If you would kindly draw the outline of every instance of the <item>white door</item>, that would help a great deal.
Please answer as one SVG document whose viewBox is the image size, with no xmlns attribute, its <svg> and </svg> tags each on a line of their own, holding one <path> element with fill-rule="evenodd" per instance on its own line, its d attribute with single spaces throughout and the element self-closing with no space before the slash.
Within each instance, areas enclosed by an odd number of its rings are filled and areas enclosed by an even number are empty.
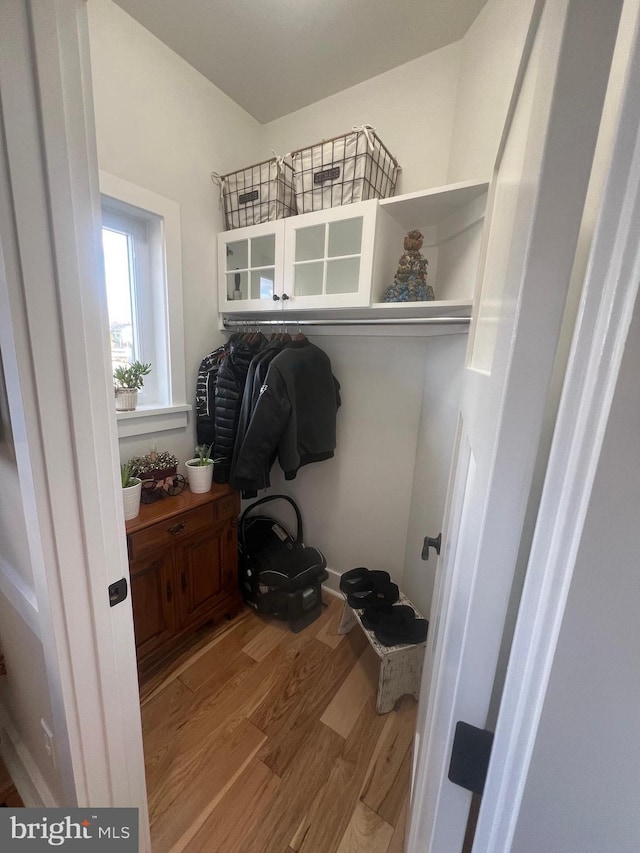
<svg viewBox="0 0 640 853">
<path fill-rule="evenodd" d="M 7 518 L 20 518 L 26 541 L 12 550 L 4 537 L 0 543 L 0 595 L 2 599 L 3 635 L 8 638 L 7 668 L 10 676 L 1 700 L 14 693 L 13 708 L 0 707 L 3 752 L 20 778 L 27 806 L 128 806 L 140 809 L 140 851 L 150 850 L 131 598 L 111 607 L 110 584 L 128 576 L 123 510 L 119 486 L 114 404 L 110 383 L 107 312 L 101 259 L 98 178 L 93 125 L 86 2 L 77 0 L 42 3 L 35 0 L 1 0 L 0 13 L 0 347 L 14 442 L 9 442 L 6 410 L 0 421 L 0 451 L 12 445 L 10 469 L 14 512 L 5 498 L 0 504 L 0 531 Z M 34 689 L 33 671 L 43 676 Z"/>
<path fill-rule="evenodd" d="M 444 526 L 444 551 L 439 562 L 419 712 L 408 849 L 412 853 L 460 853 L 472 794 L 447 779 L 454 730 L 458 720 L 484 729 L 542 427 L 544 411 L 616 33 L 621 3 L 596 0 L 550 0 L 536 4 L 493 176 L 479 276 L 479 290 L 467 354 L 456 446 Z"/>
</svg>

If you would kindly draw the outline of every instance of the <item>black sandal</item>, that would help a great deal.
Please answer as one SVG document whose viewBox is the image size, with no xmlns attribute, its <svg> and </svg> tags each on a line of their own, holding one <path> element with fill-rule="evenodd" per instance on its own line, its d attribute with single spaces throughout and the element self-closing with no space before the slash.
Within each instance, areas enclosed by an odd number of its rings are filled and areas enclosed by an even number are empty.
<svg viewBox="0 0 640 853">
<path fill-rule="evenodd" d="M 391 646 L 409 644 L 419 644 L 426 640 L 428 629 L 428 620 L 416 617 L 415 612 L 411 615 L 397 607 L 392 610 L 397 611 L 382 617 L 374 629 L 375 637 L 384 645 Z"/>
</svg>

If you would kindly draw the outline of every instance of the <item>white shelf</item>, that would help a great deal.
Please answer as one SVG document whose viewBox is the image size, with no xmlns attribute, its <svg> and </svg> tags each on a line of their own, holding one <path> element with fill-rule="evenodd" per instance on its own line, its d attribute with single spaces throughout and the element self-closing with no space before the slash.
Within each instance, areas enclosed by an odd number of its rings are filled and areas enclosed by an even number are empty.
<svg viewBox="0 0 640 853">
<path fill-rule="evenodd" d="M 379 201 L 380 207 L 393 217 L 403 229 L 424 228 L 438 224 L 488 191 L 488 183 L 463 182 L 433 189 L 402 195 Z"/>
</svg>

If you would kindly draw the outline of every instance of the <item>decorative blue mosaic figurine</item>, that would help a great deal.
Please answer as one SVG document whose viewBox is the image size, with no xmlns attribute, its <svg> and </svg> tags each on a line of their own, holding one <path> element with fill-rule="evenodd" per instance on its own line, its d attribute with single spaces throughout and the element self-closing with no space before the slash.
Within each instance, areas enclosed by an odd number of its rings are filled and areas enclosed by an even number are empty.
<svg viewBox="0 0 640 853">
<path fill-rule="evenodd" d="M 435 299 L 433 288 L 427 281 L 427 273 L 428 261 L 422 254 L 420 250 L 423 244 L 423 236 L 419 230 L 413 230 L 404 235 L 404 251 L 399 260 L 393 284 L 386 289 L 383 302 L 405 302 L 430 301 Z"/>
</svg>

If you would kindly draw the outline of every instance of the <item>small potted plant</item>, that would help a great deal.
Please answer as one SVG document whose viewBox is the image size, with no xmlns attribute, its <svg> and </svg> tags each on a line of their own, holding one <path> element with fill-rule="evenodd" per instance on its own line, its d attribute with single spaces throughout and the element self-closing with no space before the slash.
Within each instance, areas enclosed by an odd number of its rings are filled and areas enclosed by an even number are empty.
<svg viewBox="0 0 640 853">
<path fill-rule="evenodd" d="M 141 495 L 142 483 L 141 479 L 132 475 L 130 463 L 121 465 L 121 479 L 125 521 L 135 518 L 139 513 Z"/>
<path fill-rule="evenodd" d="M 197 447 L 198 457 L 191 459 L 186 462 L 187 477 L 190 490 L 195 493 L 203 493 L 209 491 L 212 483 L 213 469 L 215 461 L 211 459 L 211 453 L 214 445 L 202 445 Z"/>
<path fill-rule="evenodd" d="M 115 386 L 116 411 L 132 411 L 136 409 L 137 403 L 138 391 L 143 387 L 144 383 L 143 377 L 149 374 L 151 369 L 151 365 L 142 363 L 138 361 L 124 365 L 120 365 L 114 369 L 113 375 Z"/>
<path fill-rule="evenodd" d="M 133 475 L 142 479 L 142 492 L 141 499 L 142 503 L 149 503 L 166 496 L 171 496 L 179 493 L 185 486 L 184 478 L 177 476 L 178 459 L 168 451 L 158 451 L 154 447 L 147 455 L 134 457 L 128 461 Z"/>
</svg>

